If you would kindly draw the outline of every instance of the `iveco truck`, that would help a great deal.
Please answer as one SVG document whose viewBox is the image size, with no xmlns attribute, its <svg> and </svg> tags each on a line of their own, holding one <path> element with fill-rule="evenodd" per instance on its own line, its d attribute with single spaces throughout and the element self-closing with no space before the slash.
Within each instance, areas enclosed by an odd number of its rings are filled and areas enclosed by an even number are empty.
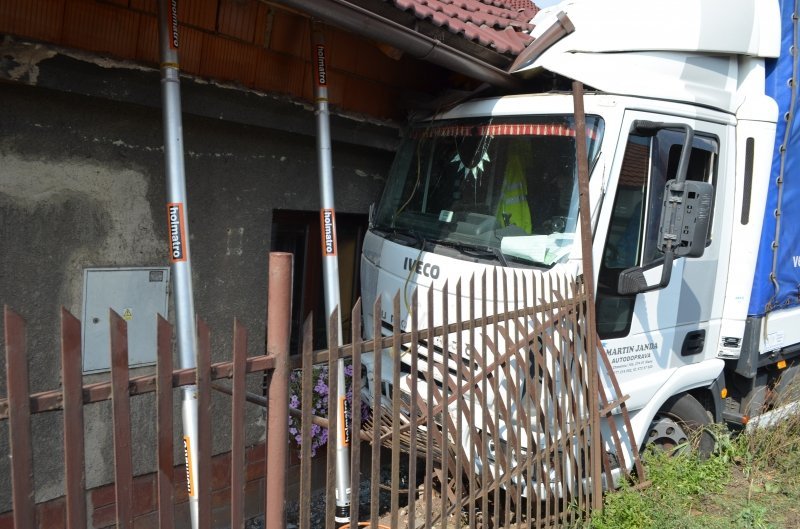
<svg viewBox="0 0 800 529">
<path fill-rule="evenodd" d="M 535 15 L 533 36 L 551 39 L 515 67 L 515 73 L 538 91 L 472 100 L 409 124 L 364 241 L 361 265 L 363 299 L 383 296 L 385 308 L 399 291 L 404 299 L 403 315 L 411 311 L 409 292 L 417 288 L 423 301 L 428 288 L 439 293 L 446 282 L 510 267 L 532 279 L 582 275 L 581 241 L 590 238 L 594 272 L 596 328 L 627 402 L 636 443 L 678 444 L 687 437 L 683 425 L 726 421 L 742 425 L 769 408 L 791 384 L 800 364 L 800 130 L 797 119 L 798 51 L 798 6 L 795 0 L 569 0 Z M 665 195 L 677 190 L 699 203 L 697 230 L 673 252 L 664 252 L 662 221 Z M 589 210 L 579 210 L 574 103 L 569 88 L 573 80 L 583 82 L 587 163 L 589 168 Z M 382 318 L 386 334 L 396 324 L 409 331 L 407 317 L 393 322 L 364 303 L 364 330 L 369 334 L 375 318 Z M 591 233 L 581 233 L 580 215 L 590 215 Z M 365 359 L 372 384 L 386 374 L 372 373 Z"/>
</svg>

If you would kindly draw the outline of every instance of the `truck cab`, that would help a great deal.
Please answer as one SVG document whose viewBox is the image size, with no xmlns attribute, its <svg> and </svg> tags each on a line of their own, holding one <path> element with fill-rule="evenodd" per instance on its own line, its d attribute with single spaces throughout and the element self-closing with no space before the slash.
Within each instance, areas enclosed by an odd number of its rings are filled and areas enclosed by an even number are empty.
<svg viewBox="0 0 800 529">
<path fill-rule="evenodd" d="M 399 322 L 386 310 L 377 315 L 364 303 L 364 328 L 368 335 L 378 317 L 387 335 L 396 326 L 410 331 L 409 312 L 425 310 L 410 301 L 415 288 L 421 300 L 427 292 L 498 269 L 548 286 L 560 276 L 582 275 L 581 240 L 590 238 L 594 269 L 596 329 L 628 403 L 636 442 L 674 446 L 687 438 L 682 423 L 745 419 L 752 411 L 743 404 L 760 388 L 737 369 L 741 356 L 763 355 L 767 346 L 757 340 L 748 352 L 749 312 L 775 151 L 778 104 L 765 88 L 768 63 L 780 55 L 781 17 L 777 1 L 717 1 L 655 2 L 574 0 L 540 12 L 533 22 L 539 35 L 568 17 L 575 30 L 516 65 L 520 78 L 548 75 L 583 82 L 587 163 L 589 167 L 589 211 L 579 210 L 576 132 L 573 94 L 557 90 L 474 100 L 411 124 L 399 150 L 362 247 L 362 292 L 365 300 L 381 296 L 385 308 L 398 291 L 403 302 Z M 664 212 L 674 182 L 684 182 L 707 200 L 702 226 L 673 258 L 664 252 Z M 800 313 L 791 309 L 777 320 L 790 322 L 780 329 L 782 346 L 800 343 Z M 591 233 L 581 233 L 579 215 L 590 216 Z M 738 378 L 738 393 L 728 394 L 726 380 Z M 391 375 L 372 373 L 365 358 L 372 384 Z M 773 361 L 792 359 L 792 347 Z M 496 299 L 503 294 L 486 290 L 482 295 Z M 427 321 L 428 315 L 417 312 L 418 321 Z"/>
</svg>

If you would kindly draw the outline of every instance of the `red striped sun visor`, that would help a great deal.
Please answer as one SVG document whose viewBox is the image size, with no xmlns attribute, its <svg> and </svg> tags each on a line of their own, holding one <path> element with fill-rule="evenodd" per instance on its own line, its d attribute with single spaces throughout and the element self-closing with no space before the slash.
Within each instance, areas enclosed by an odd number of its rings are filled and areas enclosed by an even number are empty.
<svg viewBox="0 0 800 529">
<path fill-rule="evenodd" d="M 488 136 L 554 136 L 575 137 L 576 131 L 574 127 L 563 123 L 541 123 L 537 124 L 496 124 L 474 125 L 450 125 L 435 127 L 425 127 L 414 129 L 410 136 L 414 138 L 449 137 Z M 597 129 L 587 127 L 586 132 L 587 138 L 593 140 L 597 139 Z"/>
</svg>

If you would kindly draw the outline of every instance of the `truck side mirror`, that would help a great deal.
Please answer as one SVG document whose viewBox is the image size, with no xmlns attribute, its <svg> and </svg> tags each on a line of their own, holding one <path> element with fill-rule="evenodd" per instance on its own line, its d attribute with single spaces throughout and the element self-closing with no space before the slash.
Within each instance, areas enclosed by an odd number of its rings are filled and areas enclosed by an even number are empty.
<svg viewBox="0 0 800 529">
<path fill-rule="evenodd" d="M 712 184 L 704 182 L 669 180 L 666 185 L 660 225 L 660 233 L 659 250 L 665 253 L 671 248 L 676 257 L 699 257 L 703 255 L 707 239 L 712 204 L 713 190 Z"/>
<path fill-rule="evenodd" d="M 704 252 L 708 233 L 713 195 L 713 186 L 709 183 L 686 180 L 694 134 L 693 129 L 686 124 L 676 123 L 664 123 L 639 120 L 633 122 L 632 130 L 640 134 L 655 135 L 660 129 L 675 128 L 684 130 L 685 136 L 677 171 L 676 178 L 667 182 L 659 227 L 659 250 L 664 253 L 663 263 L 658 261 L 642 267 L 635 267 L 625 270 L 620 274 L 617 287 L 619 295 L 631 295 L 655 290 L 666 287 L 670 282 L 673 261 L 675 257 L 700 257 Z M 656 283 L 649 283 L 647 272 L 661 266 L 660 280 Z"/>
</svg>

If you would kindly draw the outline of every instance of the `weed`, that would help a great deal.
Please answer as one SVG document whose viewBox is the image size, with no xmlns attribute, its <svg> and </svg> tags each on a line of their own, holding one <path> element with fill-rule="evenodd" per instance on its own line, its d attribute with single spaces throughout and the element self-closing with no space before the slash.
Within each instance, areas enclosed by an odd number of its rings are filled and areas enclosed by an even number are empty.
<svg viewBox="0 0 800 529">
<path fill-rule="evenodd" d="M 766 521 L 766 508 L 755 504 L 750 504 L 743 508 L 733 520 L 734 527 L 738 529 L 771 529 L 774 527 Z"/>
<path fill-rule="evenodd" d="M 710 457 L 704 459 L 689 450 L 677 450 L 671 453 L 649 449 L 644 452 L 643 461 L 650 486 L 636 491 L 627 482 L 617 491 L 605 495 L 603 511 L 593 514 L 587 527 L 591 529 L 701 529 L 777 529 L 795 527 L 798 518 L 797 507 L 800 502 L 800 486 L 795 477 L 800 464 L 800 413 L 782 415 L 768 427 L 750 428 L 737 433 L 717 425 L 709 429 L 716 441 L 716 449 Z"/>
</svg>

